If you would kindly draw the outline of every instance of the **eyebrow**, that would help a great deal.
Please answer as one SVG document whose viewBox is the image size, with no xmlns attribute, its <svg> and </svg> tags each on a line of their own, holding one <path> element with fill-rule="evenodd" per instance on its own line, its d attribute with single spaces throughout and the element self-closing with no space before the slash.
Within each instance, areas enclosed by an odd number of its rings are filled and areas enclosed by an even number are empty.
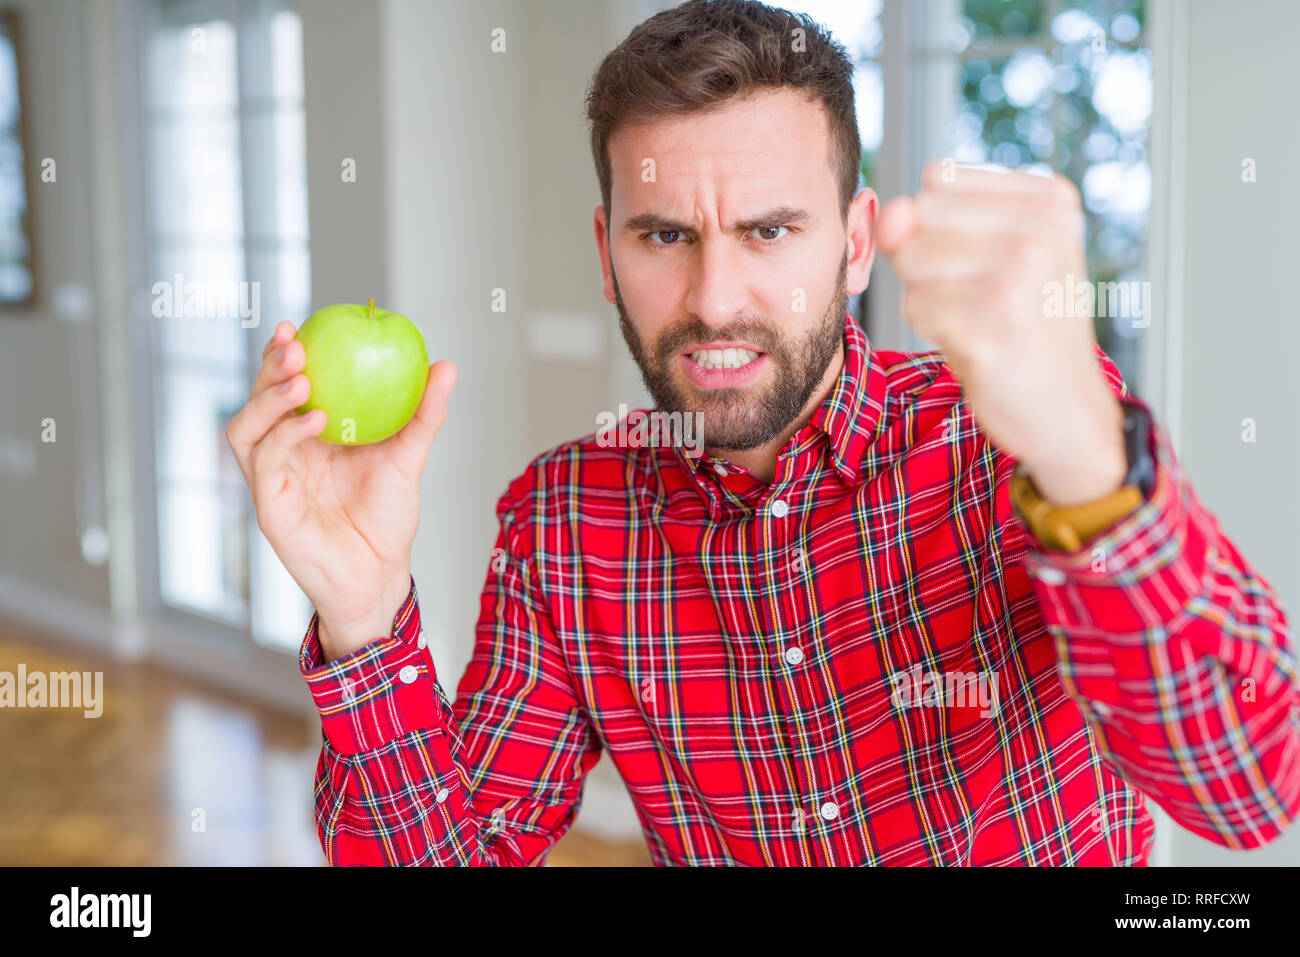
<svg viewBox="0 0 1300 957">
<path fill-rule="evenodd" d="M 759 227 L 775 225 L 805 225 L 816 221 L 816 217 L 808 210 L 790 206 L 780 206 L 771 209 L 757 216 L 741 220 L 733 224 L 732 229 L 739 232 L 747 232 Z M 663 214 L 652 212 L 644 212 L 629 217 L 623 224 L 624 231 L 666 231 L 689 232 L 694 230 L 690 224 L 675 220 Z"/>
</svg>

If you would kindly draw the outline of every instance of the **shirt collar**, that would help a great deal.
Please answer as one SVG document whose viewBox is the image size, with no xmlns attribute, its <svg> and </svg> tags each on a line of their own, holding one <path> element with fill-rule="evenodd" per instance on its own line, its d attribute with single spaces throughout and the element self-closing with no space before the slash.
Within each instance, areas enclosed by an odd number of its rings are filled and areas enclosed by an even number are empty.
<svg viewBox="0 0 1300 957">
<path fill-rule="evenodd" d="M 827 441 L 826 448 L 835 471 L 847 483 L 856 483 L 860 480 L 864 460 L 878 430 L 884 405 L 886 386 L 885 372 L 865 333 L 847 311 L 845 321 L 843 366 L 834 386 L 808 423 L 788 441 L 779 454 L 783 457 L 805 454 L 813 441 L 823 434 Z M 673 451 L 680 466 L 691 478 L 713 512 L 720 504 L 718 483 L 726 480 L 723 471 L 737 468 L 707 453 L 694 458 L 688 456 L 680 445 L 673 445 Z"/>
<path fill-rule="evenodd" d="M 835 469 L 846 482 L 858 482 L 867 452 L 876 436 L 883 410 L 886 388 L 885 372 L 865 333 L 851 315 L 845 314 L 845 356 L 842 370 L 833 389 L 809 422 L 810 426 L 826 435 Z"/>
</svg>

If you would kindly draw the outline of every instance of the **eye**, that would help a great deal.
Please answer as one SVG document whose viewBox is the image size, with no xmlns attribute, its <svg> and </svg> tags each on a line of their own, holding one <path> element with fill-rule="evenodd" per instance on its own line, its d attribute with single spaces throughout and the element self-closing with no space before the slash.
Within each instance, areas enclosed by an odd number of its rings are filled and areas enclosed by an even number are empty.
<svg viewBox="0 0 1300 957">
<path fill-rule="evenodd" d="M 751 232 L 760 234 L 759 238 L 763 240 L 765 244 L 773 244 L 785 238 L 785 233 L 775 236 L 768 234 L 774 231 L 785 230 L 788 234 L 789 228 L 783 225 L 767 225 L 754 228 Z"/>
<path fill-rule="evenodd" d="M 668 246 L 677 244 L 677 241 L 682 235 L 680 231 L 672 230 L 662 230 L 644 234 L 643 238 L 658 236 L 669 236 L 673 237 L 673 241 L 663 242 L 652 242 L 651 245 L 660 246 Z"/>
</svg>

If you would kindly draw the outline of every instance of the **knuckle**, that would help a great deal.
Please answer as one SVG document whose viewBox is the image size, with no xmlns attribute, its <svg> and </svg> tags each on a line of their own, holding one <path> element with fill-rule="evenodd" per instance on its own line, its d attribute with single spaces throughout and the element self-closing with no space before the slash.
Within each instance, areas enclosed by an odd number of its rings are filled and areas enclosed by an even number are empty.
<svg viewBox="0 0 1300 957">
<path fill-rule="evenodd" d="M 1081 196 L 1078 189 L 1070 179 L 1057 172 L 1052 178 L 1049 196 L 1053 205 L 1059 208 L 1075 211 L 1082 208 Z"/>
<path fill-rule="evenodd" d="M 275 363 L 269 358 L 264 362 L 259 374 L 259 379 L 258 386 L 264 391 L 273 389 L 281 377 L 281 375 Z"/>
<path fill-rule="evenodd" d="M 264 405 L 270 415 L 280 415 L 287 409 L 297 404 L 294 396 L 296 391 L 294 379 L 292 377 L 282 382 L 273 383 L 265 389 Z"/>
</svg>

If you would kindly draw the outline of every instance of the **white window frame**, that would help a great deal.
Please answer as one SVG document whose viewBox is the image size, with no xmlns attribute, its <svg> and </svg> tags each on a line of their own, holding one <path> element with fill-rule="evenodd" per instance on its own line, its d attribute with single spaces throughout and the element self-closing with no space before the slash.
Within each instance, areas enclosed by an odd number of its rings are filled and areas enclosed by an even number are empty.
<svg viewBox="0 0 1300 957">
<path fill-rule="evenodd" d="M 249 628 L 238 628 L 202 614 L 174 608 L 163 601 L 160 585 L 156 463 L 154 444 L 157 399 L 153 373 L 159 359 L 150 320 L 151 288 L 157 277 L 152 244 L 153 212 L 146 104 L 145 55 L 151 41 L 153 0 L 122 0 L 113 13 L 112 56 L 103 60 L 98 81 L 113 88 L 122 147 L 121 161 L 112 186 L 120 189 L 123 229 L 122 240 L 127 271 L 119 328 L 129 345 L 130 366 L 114 370 L 115 387 L 130 394 L 132 440 L 130 444 L 131 499 L 132 574 L 121 573 L 113 608 L 129 618 L 129 631 L 136 636 L 134 652 L 173 670 L 311 718 L 317 713 L 304 687 L 295 655 L 255 642 Z M 260 364 L 260 346 L 256 337 L 248 337 L 249 374 Z M 249 233 L 250 192 L 244 180 L 245 235 Z M 261 0 L 230 0 L 247 15 Z M 196 10 L 205 4 L 220 13 L 226 6 L 219 0 L 197 0 Z M 241 162 L 249 164 L 249 146 L 241 128 Z M 257 573 L 254 548 L 250 548 L 250 582 Z M 241 81 L 247 56 L 242 44 L 239 52 Z M 246 244 L 246 273 L 255 261 Z"/>
</svg>

